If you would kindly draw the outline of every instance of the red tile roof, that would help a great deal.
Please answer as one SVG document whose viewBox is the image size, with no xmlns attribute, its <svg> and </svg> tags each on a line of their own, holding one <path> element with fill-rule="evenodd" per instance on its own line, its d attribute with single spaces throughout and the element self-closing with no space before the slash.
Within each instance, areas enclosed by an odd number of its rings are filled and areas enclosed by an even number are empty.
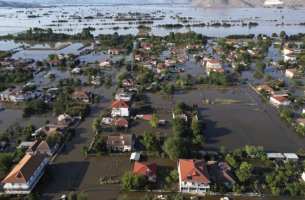
<svg viewBox="0 0 305 200">
<path fill-rule="evenodd" d="M 214 64 L 218 63 L 221 63 L 221 61 L 216 59 L 210 59 L 206 61 L 209 63 L 216 63 Z"/>
<path fill-rule="evenodd" d="M 156 163 L 146 162 L 141 162 L 143 163 L 137 162 L 135 162 L 134 165 L 133 173 L 136 174 L 145 176 L 150 177 L 156 177 L 157 175 L 157 167 Z"/>
<path fill-rule="evenodd" d="M 280 96 L 272 96 L 272 98 L 279 102 L 290 102 L 290 100 L 284 97 Z"/>
<path fill-rule="evenodd" d="M 112 103 L 112 107 L 121 108 L 129 108 L 129 106 L 126 102 L 122 100 L 117 100 L 119 101 L 115 101 Z"/>
<path fill-rule="evenodd" d="M 128 127 L 128 120 L 124 119 L 125 118 L 121 118 L 117 120 L 116 120 L 114 124 L 116 125 L 114 126 L 123 127 Z"/>
<path fill-rule="evenodd" d="M 206 164 L 204 160 L 183 159 L 182 159 L 179 160 L 180 174 L 181 181 L 190 182 L 195 182 L 210 183 L 209 177 Z"/>
</svg>

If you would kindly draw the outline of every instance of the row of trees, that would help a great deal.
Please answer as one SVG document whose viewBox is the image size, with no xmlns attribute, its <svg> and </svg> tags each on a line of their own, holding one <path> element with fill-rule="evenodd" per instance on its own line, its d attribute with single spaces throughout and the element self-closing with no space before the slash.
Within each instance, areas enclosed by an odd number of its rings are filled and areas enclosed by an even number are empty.
<svg viewBox="0 0 305 200">
<path fill-rule="evenodd" d="M 20 33 L 15 36 L 10 34 L 5 36 L 0 37 L 0 39 L 7 39 L 19 41 L 26 41 L 47 42 L 54 42 L 58 41 L 60 42 L 68 40 L 92 40 L 93 36 L 90 31 L 92 31 L 91 30 L 90 26 L 89 28 L 83 28 L 82 32 L 74 35 L 70 35 L 62 33 L 54 33 L 52 29 L 52 28 L 45 29 L 37 28 L 31 28 L 28 30 L 22 33 Z"/>
<path fill-rule="evenodd" d="M 0 76 L 0 92 L 12 86 L 11 84 L 15 84 L 24 82 L 34 77 L 31 71 L 26 69 L 21 68 L 17 68 L 17 69 L 6 71 L 1 71 Z"/>
</svg>

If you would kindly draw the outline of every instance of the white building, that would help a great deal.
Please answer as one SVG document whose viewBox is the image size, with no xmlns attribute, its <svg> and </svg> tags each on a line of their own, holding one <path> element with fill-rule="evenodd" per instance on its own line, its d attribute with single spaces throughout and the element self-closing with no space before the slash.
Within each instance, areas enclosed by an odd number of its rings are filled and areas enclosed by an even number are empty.
<svg viewBox="0 0 305 200">
<path fill-rule="evenodd" d="M 31 192 L 34 188 L 42 176 L 44 172 L 45 167 L 48 163 L 49 157 L 45 154 L 33 154 L 35 155 L 26 154 L 21 160 L 7 176 L 2 182 L 4 184 L 3 188 L 6 194 L 27 194 Z"/>
<path fill-rule="evenodd" d="M 291 79 L 300 77 L 301 75 L 301 74 L 298 70 L 294 69 L 286 69 L 285 74 L 285 76 Z"/>
<path fill-rule="evenodd" d="M 111 112 L 112 117 L 120 116 L 121 117 L 128 117 L 130 115 L 129 106 L 125 101 L 121 100 L 117 101 L 116 101 L 112 103 L 112 114 Z"/>
<path fill-rule="evenodd" d="M 210 182 L 211 184 L 209 177 L 206 164 L 204 160 L 180 159 L 179 162 L 178 166 L 179 180 L 179 186 L 180 192 L 193 193 L 206 193 L 210 188 Z"/>
<path fill-rule="evenodd" d="M 298 154 L 292 153 L 283 153 L 284 157 L 286 158 L 285 161 L 288 162 L 298 162 L 299 158 L 297 155 Z"/>
<path fill-rule="evenodd" d="M 290 54 L 288 55 L 284 55 L 284 61 L 287 62 L 295 62 L 297 60 L 297 56 Z"/>
<path fill-rule="evenodd" d="M 122 100 L 127 102 L 131 101 L 132 95 L 128 93 L 124 92 L 118 92 L 117 94 L 116 92 L 115 99 L 116 100 Z"/>
<path fill-rule="evenodd" d="M 277 107 L 282 106 L 289 106 L 291 103 L 292 102 L 288 99 L 284 97 L 280 96 L 273 96 L 271 97 L 270 98 L 270 103 Z"/>
<path fill-rule="evenodd" d="M 99 65 L 101 67 L 110 67 L 112 65 L 112 61 L 110 59 L 106 59 L 106 60 L 101 61 Z"/>
<path fill-rule="evenodd" d="M 283 50 L 283 54 L 286 55 L 292 54 L 294 51 L 294 49 L 293 48 L 285 47 Z"/>
<path fill-rule="evenodd" d="M 264 5 L 266 6 L 281 5 L 283 4 L 283 2 L 279 0 L 265 0 Z"/>
<path fill-rule="evenodd" d="M 301 176 L 301 178 L 305 183 L 305 172 L 303 172 Z"/>
</svg>

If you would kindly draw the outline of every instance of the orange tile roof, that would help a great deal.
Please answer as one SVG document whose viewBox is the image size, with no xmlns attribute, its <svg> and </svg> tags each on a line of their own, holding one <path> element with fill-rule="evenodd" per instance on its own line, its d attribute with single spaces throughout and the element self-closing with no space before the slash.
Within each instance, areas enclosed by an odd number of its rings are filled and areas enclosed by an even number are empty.
<svg viewBox="0 0 305 200">
<path fill-rule="evenodd" d="M 189 182 L 195 182 L 210 183 L 209 177 L 206 164 L 204 160 L 183 159 L 182 159 L 179 160 L 180 173 L 181 174 L 179 174 L 182 181 Z"/>
<path fill-rule="evenodd" d="M 122 100 L 117 100 L 119 101 L 115 101 L 112 103 L 112 107 L 127 108 L 129 108 L 129 106 L 126 102 Z"/>
<path fill-rule="evenodd" d="M 142 176 L 156 177 L 157 175 L 157 167 L 156 163 L 146 162 L 135 162 L 134 164 L 133 173 L 135 174 L 144 175 Z"/>
<path fill-rule="evenodd" d="M 14 168 L 7 176 L 2 182 L 5 183 L 25 183 L 29 181 L 29 180 L 32 176 L 39 166 L 47 156 L 48 155 L 42 154 L 36 154 L 34 155 L 26 154 Z"/>
</svg>

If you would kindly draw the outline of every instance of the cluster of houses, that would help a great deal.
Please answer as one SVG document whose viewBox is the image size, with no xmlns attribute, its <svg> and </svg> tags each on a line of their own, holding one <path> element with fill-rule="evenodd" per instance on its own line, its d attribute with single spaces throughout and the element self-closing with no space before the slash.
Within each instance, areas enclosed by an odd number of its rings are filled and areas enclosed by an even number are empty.
<svg viewBox="0 0 305 200">
<path fill-rule="evenodd" d="M 259 92 L 265 91 L 269 96 L 270 97 L 269 100 L 271 104 L 277 107 L 288 106 L 292 103 L 291 102 L 287 97 L 290 95 L 286 92 L 288 91 L 276 91 L 268 85 L 264 84 L 265 85 L 260 85 L 256 86 L 256 90 Z"/>
<path fill-rule="evenodd" d="M 283 52 L 284 62 L 288 62 L 294 64 L 292 63 L 296 63 L 297 59 L 297 55 L 302 52 L 300 51 L 302 50 L 288 47 L 284 47 L 283 50 Z"/>
<path fill-rule="evenodd" d="M 193 159 L 179 159 L 178 165 L 179 183 L 179 188 L 180 192 L 187 193 L 199 193 L 203 194 L 209 191 L 212 183 L 216 183 L 225 185 L 226 187 L 231 188 L 236 184 L 231 168 L 226 162 L 222 162 L 212 161 L 207 162 L 203 159 L 199 160 Z M 131 161 L 134 161 L 133 173 L 139 175 L 146 177 L 148 182 L 153 183 L 157 181 L 158 167 L 157 163 L 153 162 L 140 162 L 140 153 L 134 152 L 131 156 Z"/>
<path fill-rule="evenodd" d="M 182 72 L 185 70 L 183 69 L 177 68 L 176 65 L 179 64 L 187 62 L 189 59 L 187 52 L 191 50 L 198 50 L 202 49 L 202 45 L 188 45 L 184 48 L 183 49 L 179 48 L 176 48 L 174 43 L 169 43 L 166 45 L 171 54 L 171 57 L 161 61 L 155 56 L 150 54 L 154 46 L 153 44 L 145 42 L 141 42 L 140 46 L 138 50 L 139 51 L 138 53 L 134 55 L 134 61 L 135 61 L 145 68 L 155 72 L 161 76 L 161 77 L 164 76 L 164 72 L 169 71 L 174 73 L 177 72 Z"/>
<path fill-rule="evenodd" d="M 21 142 L 17 148 L 27 148 L 24 156 L 19 162 L 12 170 L 2 181 L 4 192 L 8 194 L 27 194 L 31 192 L 35 187 L 43 175 L 51 157 L 58 151 L 59 147 L 59 143 L 55 141 L 48 141 L 44 139 L 48 136 L 55 133 L 64 134 L 66 133 L 69 126 L 73 123 L 74 119 L 69 115 L 63 114 L 58 117 L 58 124 L 49 124 L 38 129 L 32 134 L 32 138 L 34 138 L 34 141 Z"/>
<path fill-rule="evenodd" d="M 0 93 L 0 101 L 6 102 L 21 103 L 38 98 L 40 95 L 41 97 L 41 91 L 37 90 L 33 91 L 27 91 L 25 92 L 18 88 L 13 89 L 11 88 L 10 88 Z"/>
<path fill-rule="evenodd" d="M 31 66 L 31 64 L 35 63 L 33 59 L 18 59 L 18 60 L 10 58 L 2 58 L 4 59 L 0 59 L 0 66 L 4 67 L 5 70 L 12 70 L 16 68 L 32 67 Z"/>
<path fill-rule="evenodd" d="M 135 81 L 131 79 L 124 79 L 121 84 L 122 88 L 118 89 L 115 95 L 115 101 L 112 102 L 111 107 L 111 117 L 106 117 L 102 118 L 101 122 L 106 125 L 114 125 L 115 127 L 122 128 L 128 128 L 129 123 L 128 119 L 130 116 L 131 107 L 131 103 L 133 95 L 137 92 L 137 85 Z"/>
<path fill-rule="evenodd" d="M 59 53 L 61 54 L 57 54 L 53 60 L 50 60 L 50 64 L 53 66 L 59 66 L 63 64 L 65 64 L 66 67 L 71 67 L 75 65 L 74 55 L 72 56 L 71 54 L 67 54 Z"/>
</svg>

